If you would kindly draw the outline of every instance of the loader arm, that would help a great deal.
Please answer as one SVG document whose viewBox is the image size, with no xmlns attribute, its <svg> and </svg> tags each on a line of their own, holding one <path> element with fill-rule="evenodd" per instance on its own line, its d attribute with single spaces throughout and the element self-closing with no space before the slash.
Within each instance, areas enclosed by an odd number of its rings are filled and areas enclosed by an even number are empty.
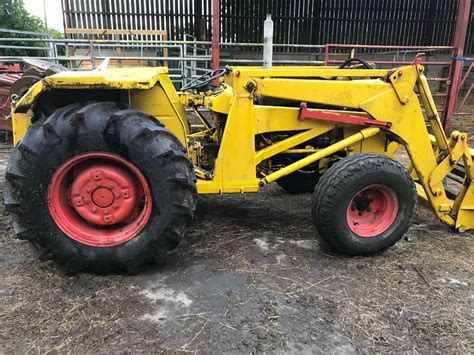
<svg viewBox="0 0 474 355">
<path fill-rule="evenodd" d="M 389 76 L 389 80 L 393 87 L 398 102 L 389 93 L 385 93 L 380 96 L 361 104 L 362 108 L 374 117 L 383 117 L 394 124 L 389 130 L 402 139 L 411 160 L 413 169 L 416 173 L 417 190 L 422 200 L 427 201 L 437 216 L 443 221 L 462 231 L 474 227 L 474 214 L 472 214 L 472 192 L 471 186 L 472 166 L 472 160 L 465 133 L 453 132 L 449 140 L 446 137 L 427 83 L 423 68 L 420 64 L 398 69 Z M 443 182 L 449 173 L 461 160 L 466 170 L 465 179 L 454 201 L 448 198 Z M 416 85 L 431 128 L 431 133 L 429 132 L 421 110 L 421 106 L 414 90 Z M 377 100 L 383 100 L 383 104 L 378 103 Z"/>
<path fill-rule="evenodd" d="M 234 68 L 233 72 L 226 75 L 225 83 L 233 88 L 233 96 L 226 107 L 227 120 L 211 181 L 198 180 L 198 188 L 201 193 L 216 193 L 257 191 L 258 187 L 270 183 L 341 151 L 351 154 L 370 152 L 392 156 L 398 144 L 404 145 L 409 155 L 419 196 L 428 203 L 440 220 L 461 230 L 474 228 L 474 190 L 471 186 L 472 160 L 465 133 L 455 132 L 447 139 L 440 121 L 421 65 L 410 65 L 393 70 L 337 69 L 329 67 L 315 68 L 275 68 L 269 71 L 258 68 Z M 256 180 L 254 167 L 278 154 L 294 152 L 296 146 L 338 128 L 344 129 L 344 138 L 323 149 L 315 151 L 307 150 L 308 155 L 293 163 Z M 304 119 L 299 108 L 263 105 L 255 101 L 258 96 L 303 103 L 306 111 L 306 103 L 326 106 L 328 109 L 308 109 L 310 119 Z M 456 197 L 449 198 L 443 182 L 446 176 L 461 162 L 467 172 Z M 261 149 L 255 146 L 255 137 L 262 133 L 295 131 L 293 136 Z M 201 100 L 205 106 L 213 111 L 213 100 L 217 103 L 222 100 L 222 93 Z M 229 152 L 240 153 L 229 158 Z M 426 113 L 427 123 L 422 110 L 422 105 Z"/>
</svg>

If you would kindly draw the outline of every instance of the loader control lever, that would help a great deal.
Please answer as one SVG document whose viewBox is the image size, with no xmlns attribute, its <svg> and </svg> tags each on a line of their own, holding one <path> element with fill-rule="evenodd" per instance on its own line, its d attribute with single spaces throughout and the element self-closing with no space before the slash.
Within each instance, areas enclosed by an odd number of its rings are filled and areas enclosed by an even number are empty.
<svg viewBox="0 0 474 355">
<path fill-rule="evenodd" d="M 213 70 L 198 77 L 192 80 L 181 88 L 181 91 L 187 91 L 196 89 L 197 90 L 204 90 L 209 86 L 216 87 L 212 83 L 214 80 L 220 77 L 226 73 L 228 69 L 226 68 L 218 68 L 220 69 Z"/>
</svg>

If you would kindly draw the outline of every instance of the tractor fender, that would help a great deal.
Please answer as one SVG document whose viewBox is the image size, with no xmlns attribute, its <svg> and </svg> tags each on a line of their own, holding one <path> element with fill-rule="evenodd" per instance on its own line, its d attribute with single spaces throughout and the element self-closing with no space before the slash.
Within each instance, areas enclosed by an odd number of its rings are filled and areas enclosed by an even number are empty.
<svg viewBox="0 0 474 355">
<path fill-rule="evenodd" d="M 39 95 L 49 89 L 121 89 L 125 90 L 136 89 L 150 89 L 160 80 L 160 76 L 164 76 L 168 77 L 168 69 L 164 67 L 159 67 L 155 68 L 124 68 L 108 69 L 104 71 L 73 71 L 61 72 L 47 77 L 33 85 L 27 93 L 15 102 L 15 107 L 14 112 L 25 113 L 35 101 Z"/>
<path fill-rule="evenodd" d="M 128 105 L 132 108 L 144 111 L 163 121 L 166 127 L 172 131 L 185 146 L 188 127 L 184 108 L 179 99 L 177 92 L 168 75 L 168 68 L 164 67 L 154 68 L 113 68 L 102 71 L 70 71 L 62 72 L 49 76 L 34 84 L 22 98 L 13 97 L 13 120 L 17 117 L 26 122 L 15 125 L 19 131 L 14 132 L 15 143 L 23 136 L 30 122 L 25 116 L 34 103 L 38 100 L 41 95 L 54 89 L 79 90 L 89 89 L 94 90 L 106 89 L 123 90 L 128 91 L 129 100 Z"/>
</svg>

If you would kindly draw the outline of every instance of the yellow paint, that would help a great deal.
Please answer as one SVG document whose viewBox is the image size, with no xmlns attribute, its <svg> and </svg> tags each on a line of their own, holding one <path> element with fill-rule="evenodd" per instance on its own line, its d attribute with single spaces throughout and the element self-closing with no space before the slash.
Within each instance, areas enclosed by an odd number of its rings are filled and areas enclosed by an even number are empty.
<svg viewBox="0 0 474 355">
<path fill-rule="evenodd" d="M 150 114 L 157 118 L 168 129 L 173 132 L 184 145 L 187 146 L 187 136 L 189 132 L 186 116 L 184 108 L 180 103 L 179 97 L 176 92 L 168 76 L 164 74 L 160 74 L 157 78 L 160 83 L 147 90 L 139 89 L 134 89 L 130 91 L 130 106 Z"/>
<path fill-rule="evenodd" d="M 165 67 L 158 67 L 154 68 L 113 68 L 102 71 L 75 71 L 61 72 L 44 79 L 45 84 L 50 87 L 75 88 L 73 89 L 81 88 L 102 87 L 118 89 L 145 89 L 153 87 L 157 82 L 162 74 L 167 74 L 169 70 Z"/>
<path fill-rule="evenodd" d="M 205 97 L 203 106 L 209 108 L 214 112 L 228 114 L 230 109 L 231 100 L 233 95 L 233 91 L 231 87 L 224 84 L 220 88 L 220 90 L 211 97 Z"/>
<path fill-rule="evenodd" d="M 24 114 L 18 113 L 13 113 L 12 116 L 13 140 L 15 145 L 19 142 L 27 130 L 31 123 L 32 111 L 31 113 L 31 110 Z"/>
</svg>

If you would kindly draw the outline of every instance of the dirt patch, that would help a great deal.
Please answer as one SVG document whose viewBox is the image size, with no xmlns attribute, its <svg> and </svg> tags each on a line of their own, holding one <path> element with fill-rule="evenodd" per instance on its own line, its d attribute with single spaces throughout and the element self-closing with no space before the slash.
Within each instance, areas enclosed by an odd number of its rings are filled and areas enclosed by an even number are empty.
<svg viewBox="0 0 474 355">
<path fill-rule="evenodd" d="M 257 194 L 200 197 L 196 219 L 189 229 L 185 240 L 164 265 L 137 276 L 114 275 L 105 277 L 83 274 L 72 277 L 64 276 L 53 264 L 38 262 L 36 253 L 28 243 L 15 240 L 4 207 L 0 208 L 0 353 L 57 351 L 66 352 L 153 352 L 161 350 L 184 352 L 387 352 L 474 352 L 472 304 L 474 300 L 472 268 L 473 234 L 457 234 L 436 220 L 431 212 L 419 207 L 412 226 L 403 241 L 381 255 L 361 258 L 344 257 L 332 253 L 317 236 L 310 215 L 310 194 L 288 195 L 274 184 Z M 11 147 L 0 146 L 0 190 L 2 190 L 5 163 Z"/>
</svg>

